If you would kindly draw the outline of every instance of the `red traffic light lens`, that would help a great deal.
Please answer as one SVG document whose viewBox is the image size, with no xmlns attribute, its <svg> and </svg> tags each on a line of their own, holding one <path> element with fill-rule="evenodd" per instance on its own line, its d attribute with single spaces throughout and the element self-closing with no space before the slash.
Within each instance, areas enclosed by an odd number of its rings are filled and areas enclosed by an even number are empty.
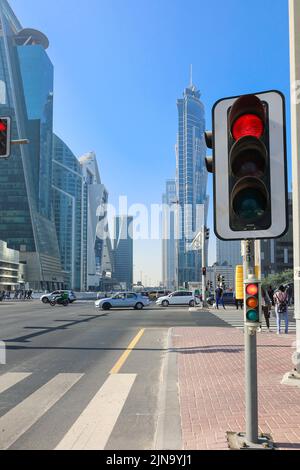
<svg viewBox="0 0 300 470">
<path fill-rule="evenodd" d="M 232 129 L 232 135 L 236 141 L 246 136 L 251 136 L 259 138 L 263 135 L 264 131 L 264 124 L 262 120 L 257 115 L 253 114 L 246 114 L 239 117 L 234 123 Z"/>
<path fill-rule="evenodd" d="M 247 295 L 254 296 L 258 294 L 259 288 L 258 290 L 258 285 L 256 284 L 250 284 L 246 287 L 246 291 Z"/>
<path fill-rule="evenodd" d="M 0 132 L 6 131 L 7 129 L 7 127 L 3 121 L 0 121 Z"/>
</svg>

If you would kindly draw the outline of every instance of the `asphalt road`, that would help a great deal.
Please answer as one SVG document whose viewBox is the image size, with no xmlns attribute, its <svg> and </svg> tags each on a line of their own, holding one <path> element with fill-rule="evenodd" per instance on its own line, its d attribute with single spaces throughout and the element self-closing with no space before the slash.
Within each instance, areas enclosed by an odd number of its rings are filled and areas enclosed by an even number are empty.
<svg viewBox="0 0 300 470">
<path fill-rule="evenodd" d="M 95 311 L 93 302 L 79 302 L 67 307 L 51 307 L 34 300 L 33 302 L 14 302 L 0 304 L 0 338 L 6 345 L 6 365 L 0 365 L 0 449 L 86 449 L 127 450 L 154 449 L 157 441 L 157 428 L 160 416 L 163 412 L 162 387 L 163 368 L 168 349 L 168 337 L 170 328 L 177 326 L 229 326 L 224 320 L 208 312 L 190 312 L 188 308 L 177 307 L 165 309 L 154 306 L 141 311 L 127 310 Z"/>
</svg>

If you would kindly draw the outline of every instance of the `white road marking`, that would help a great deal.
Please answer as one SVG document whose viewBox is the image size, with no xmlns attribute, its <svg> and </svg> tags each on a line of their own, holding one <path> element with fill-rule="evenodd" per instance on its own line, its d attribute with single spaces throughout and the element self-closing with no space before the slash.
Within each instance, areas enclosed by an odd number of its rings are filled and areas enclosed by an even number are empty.
<svg viewBox="0 0 300 470">
<path fill-rule="evenodd" d="M 107 443 L 124 405 L 137 376 L 136 374 L 116 374 L 110 376 L 82 413 L 74 424 L 55 449 L 57 450 L 103 450 Z"/>
<path fill-rule="evenodd" d="M 18 383 L 22 381 L 31 375 L 31 373 L 7 373 L 1 376 L 0 377 L 0 394 L 4 392 Z"/>
<path fill-rule="evenodd" d="M 20 436 L 21 436 L 31 427 L 66 393 L 79 381 L 83 374 L 59 374 L 11 410 L 6 414 L 0 418 L 0 449 L 2 450 L 7 449 L 15 443 Z"/>
</svg>

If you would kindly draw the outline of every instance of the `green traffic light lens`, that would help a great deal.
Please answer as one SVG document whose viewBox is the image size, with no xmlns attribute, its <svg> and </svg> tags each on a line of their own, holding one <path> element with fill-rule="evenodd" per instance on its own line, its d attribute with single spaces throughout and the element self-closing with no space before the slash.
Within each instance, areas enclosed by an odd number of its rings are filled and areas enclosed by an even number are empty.
<svg viewBox="0 0 300 470">
<path fill-rule="evenodd" d="M 238 192 L 235 197 L 233 203 L 233 209 L 237 216 L 243 219 L 248 220 L 255 219 L 263 216 L 266 210 L 267 206 L 267 201 L 265 196 L 255 188 L 246 188 Z"/>
<path fill-rule="evenodd" d="M 252 321 L 250 322 L 255 322 L 259 321 L 259 319 L 258 312 L 255 310 L 249 310 L 247 313 L 247 320 Z"/>
</svg>

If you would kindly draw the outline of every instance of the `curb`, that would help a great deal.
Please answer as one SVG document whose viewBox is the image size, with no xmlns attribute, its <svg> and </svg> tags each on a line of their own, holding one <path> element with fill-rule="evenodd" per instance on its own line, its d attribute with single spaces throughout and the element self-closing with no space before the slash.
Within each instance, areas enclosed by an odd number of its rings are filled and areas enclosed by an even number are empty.
<svg viewBox="0 0 300 470">
<path fill-rule="evenodd" d="M 162 385 L 159 392 L 158 409 L 158 417 L 157 428 L 154 441 L 154 450 L 183 450 L 181 424 L 178 382 L 177 355 L 176 352 L 172 350 L 172 328 L 168 331 L 167 346 L 168 351 L 163 361 L 162 374 Z"/>
</svg>

